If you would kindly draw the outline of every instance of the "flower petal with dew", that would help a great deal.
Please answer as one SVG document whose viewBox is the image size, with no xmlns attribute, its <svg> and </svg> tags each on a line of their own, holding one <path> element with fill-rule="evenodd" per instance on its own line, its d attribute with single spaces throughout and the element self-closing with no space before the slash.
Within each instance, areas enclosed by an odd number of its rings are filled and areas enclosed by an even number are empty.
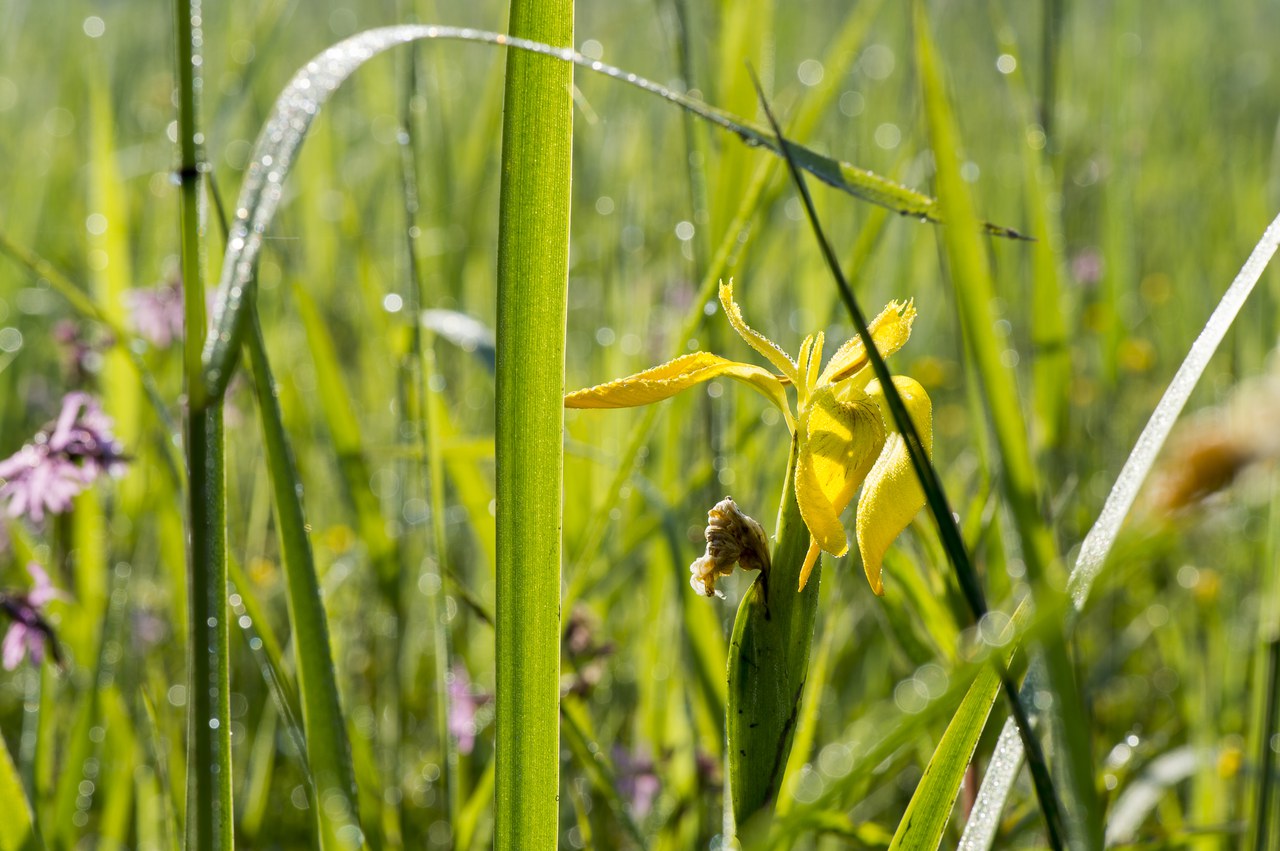
<svg viewBox="0 0 1280 851">
<path fill-rule="evenodd" d="M 878 381 L 872 381 L 867 388 L 867 394 L 879 404 L 885 422 L 891 425 L 892 431 L 886 438 L 883 450 L 867 477 L 857 508 L 856 533 L 865 572 L 873 591 L 878 595 L 884 594 L 881 567 L 886 550 L 925 504 L 926 498 L 915 470 L 912 465 L 905 441 L 894 425 L 884 397 L 884 390 Z M 932 405 L 922 386 L 908 376 L 894 376 L 893 381 L 928 455 L 932 456 Z"/>
</svg>

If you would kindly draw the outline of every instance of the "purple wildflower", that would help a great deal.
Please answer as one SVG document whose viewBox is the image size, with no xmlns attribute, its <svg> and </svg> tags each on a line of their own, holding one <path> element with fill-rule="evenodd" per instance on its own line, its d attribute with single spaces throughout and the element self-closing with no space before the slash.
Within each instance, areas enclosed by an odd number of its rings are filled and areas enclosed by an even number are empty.
<svg viewBox="0 0 1280 851">
<path fill-rule="evenodd" d="M 476 721 L 477 710 L 489 702 L 492 696 L 473 691 L 465 666 L 458 664 L 453 667 L 448 686 L 449 694 L 449 705 L 448 728 L 449 734 L 457 740 L 459 753 L 466 755 L 470 754 L 474 748 L 478 727 Z"/>
<path fill-rule="evenodd" d="M 131 325 L 137 334 L 158 348 L 167 348 L 174 340 L 182 338 L 184 326 L 184 314 L 182 288 L 179 283 L 170 283 L 157 288 L 132 290 L 126 296 L 131 312 Z"/>
<path fill-rule="evenodd" d="M 61 413 L 56 421 L 39 432 L 34 439 L 0 464 L 0 503 L 5 503 L 10 517 L 29 516 L 34 523 L 42 522 L 46 512 L 56 514 L 70 510 L 72 499 L 103 475 L 120 475 L 125 461 L 119 443 L 111 432 L 112 423 L 92 397 L 85 393 L 75 392 L 64 396 Z"/>
<path fill-rule="evenodd" d="M 633 816 L 638 820 L 643 820 L 651 810 L 661 788 L 653 761 L 647 757 L 634 753 L 619 745 L 613 747 L 613 756 L 616 772 L 616 781 L 620 795 L 630 803 Z"/>
<path fill-rule="evenodd" d="M 27 565 L 27 569 L 33 580 L 33 587 L 26 592 L 0 594 L 0 607 L 10 618 L 12 622 L 0 646 L 0 655 L 5 670 L 14 670 L 28 653 L 34 665 L 39 665 L 43 660 L 47 643 L 55 662 L 61 665 L 61 656 L 51 627 L 44 617 L 43 609 L 53 599 L 65 599 L 65 594 L 53 586 L 46 572 L 37 564 L 33 562 Z"/>
</svg>

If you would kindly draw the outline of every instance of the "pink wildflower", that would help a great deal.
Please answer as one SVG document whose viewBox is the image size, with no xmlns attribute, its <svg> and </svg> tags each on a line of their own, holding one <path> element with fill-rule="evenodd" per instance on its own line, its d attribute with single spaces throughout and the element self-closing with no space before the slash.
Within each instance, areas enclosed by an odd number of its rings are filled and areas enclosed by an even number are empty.
<svg viewBox="0 0 1280 851">
<path fill-rule="evenodd" d="M 43 609 L 53 599 L 65 599 L 65 594 L 53 586 L 46 572 L 37 564 L 33 562 L 26 565 L 33 581 L 33 587 L 25 593 L 0 593 L 0 610 L 9 616 L 12 622 L 0 646 L 3 667 L 7 670 L 14 670 L 28 653 L 34 665 L 39 665 L 43 660 L 47 644 L 55 663 L 61 664 L 61 657 L 52 628 L 44 617 Z"/>
<path fill-rule="evenodd" d="M 123 470 L 125 460 L 118 442 L 111 432 L 112 423 L 91 396 L 75 391 L 64 397 L 61 413 L 55 423 L 42 429 L 31 442 L 0 463 L 0 503 L 5 503 L 10 517 L 27 516 L 35 523 L 42 522 L 46 513 L 57 514 L 69 510 L 73 499 L 102 475 L 119 475 Z"/>
</svg>

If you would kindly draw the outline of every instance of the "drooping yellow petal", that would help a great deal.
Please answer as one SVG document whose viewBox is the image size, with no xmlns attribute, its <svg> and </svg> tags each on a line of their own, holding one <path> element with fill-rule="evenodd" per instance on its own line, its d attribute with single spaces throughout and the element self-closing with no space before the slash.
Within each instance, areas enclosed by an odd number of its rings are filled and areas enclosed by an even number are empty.
<svg viewBox="0 0 1280 851">
<path fill-rule="evenodd" d="M 905 302 L 891 301 L 877 317 L 867 326 L 881 356 L 886 358 L 901 348 L 909 337 L 916 314 L 913 301 Z M 855 374 L 868 364 L 867 353 L 860 337 L 856 334 L 835 352 L 818 379 L 817 386 L 835 383 Z"/>
<path fill-rule="evenodd" d="M 886 438 L 883 449 L 868 475 L 858 504 L 856 524 L 856 533 L 865 571 L 872 589 L 878 595 L 883 594 L 882 560 L 890 545 L 906 527 L 926 501 L 924 493 L 910 459 L 905 441 L 897 431 L 884 399 L 883 389 L 877 380 L 867 385 L 867 392 L 880 406 L 886 426 L 892 430 Z M 928 455 L 932 453 L 932 405 L 922 386 L 906 376 L 895 376 L 893 380 Z"/>
<path fill-rule="evenodd" d="M 707 352 L 697 352 L 680 356 L 670 362 L 630 376 L 567 394 L 563 402 L 567 408 L 618 408 L 640 406 L 663 400 L 693 385 L 723 376 L 733 378 L 752 386 L 782 410 L 790 426 L 791 416 L 783 385 L 777 377 L 764 368 L 732 361 Z"/>
<path fill-rule="evenodd" d="M 859 391 L 856 396 L 846 401 L 838 401 L 831 386 L 820 389 L 802 412 L 797 428 L 800 435 L 800 445 L 795 477 L 795 492 L 802 516 L 818 548 L 837 556 L 842 555 L 848 550 L 848 541 L 839 517 L 851 500 L 883 446 L 885 435 L 881 414 L 873 402 Z"/>
<path fill-rule="evenodd" d="M 719 289 L 719 297 L 726 315 L 732 327 L 742 338 L 794 384 L 798 384 L 798 376 L 796 364 L 778 345 L 747 325 L 733 296 L 733 282 L 731 278 L 727 283 L 721 282 Z"/>
</svg>

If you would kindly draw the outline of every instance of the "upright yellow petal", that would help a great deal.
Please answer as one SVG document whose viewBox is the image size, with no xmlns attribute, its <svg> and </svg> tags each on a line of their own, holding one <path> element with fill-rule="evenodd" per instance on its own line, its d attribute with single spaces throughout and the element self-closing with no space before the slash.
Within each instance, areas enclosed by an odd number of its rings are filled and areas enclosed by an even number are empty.
<svg viewBox="0 0 1280 851">
<path fill-rule="evenodd" d="M 790 426 L 791 415 L 784 388 L 777 377 L 764 368 L 732 361 L 710 353 L 697 352 L 681 356 L 669 362 L 634 375 L 567 394 L 563 402 L 567 408 L 618 408 L 640 406 L 663 400 L 693 385 L 723 376 L 744 382 L 760 392 L 781 409 Z"/>
<path fill-rule="evenodd" d="M 868 329 L 882 357 L 886 358 L 901 348 L 909 337 L 916 314 L 913 301 L 905 302 L 891 301 L 877 317 L 869 324 Z M 855 374 L 868 364 L 867 353 L 860 337 L 856 334 L 835 352 L 818 379 L 817 386 L 835 383 Z"/>
<path fill-rule="evenodd" d="M 778 345 L 747 325 L 733 296 L 733 282 L 731 278 L 728 283 L 721 282 L 719 289 L 719 297 L 731 326 L 748 344 L 771 363 L 794 384 L 799 384 L 796 364 Z"/>
<path fill-rule="evenodd" d="M 880 406 L 886 426 L 893 430 L 886 438 L 883 449 L 866 479 L 857 510 L 856 533 L 865 571 L 872 589 L 878 595 L 883 594 L 882 563 L 884 555 L 891 544 L 906 527 L 927 500 L 911 462 L 905 441 L 897 431 L 884 399 L 884 392 L 878 380 L 867 385 L 867 392 Z M 912 379 L 904 376 L 895 376 L 893 380 L 928 454 L 932 453 L 932 405 L 922 386 Z"/>
<path fill-rule="evenodd" d="M 850 401 L 838 401 L 831 387 L 819 389 L 802 413 L 797 427 L 800 435 L 800 445 L 795 477 L 795 492 L 802 516 L 817 546 L 834 555 L 843 555 L 848 549 L 847 537 L 839 518 L 879 454 L 885 438 L 881 415 L 874 403 L 860 392 Z"/>
</svg>

